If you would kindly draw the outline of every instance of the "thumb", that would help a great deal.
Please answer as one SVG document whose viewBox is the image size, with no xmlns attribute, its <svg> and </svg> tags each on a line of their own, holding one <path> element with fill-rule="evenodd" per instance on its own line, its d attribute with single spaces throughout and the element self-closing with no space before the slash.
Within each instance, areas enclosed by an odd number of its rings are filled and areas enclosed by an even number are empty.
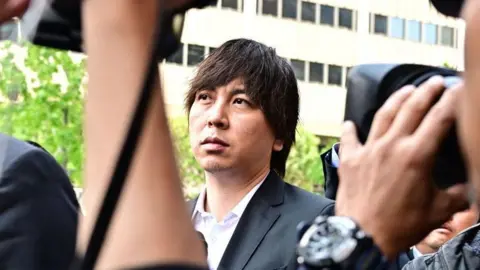
<svg viewBox="0 0 480 270">
<path fill-rule="evenodd" d="M 347 120 L 344 124 L 340 141 L 340 159 L 341 159 L 347 155 L 347 156 L 361 146 L 357 136 L 356 128 L 353 122 Z"/>
</svg>

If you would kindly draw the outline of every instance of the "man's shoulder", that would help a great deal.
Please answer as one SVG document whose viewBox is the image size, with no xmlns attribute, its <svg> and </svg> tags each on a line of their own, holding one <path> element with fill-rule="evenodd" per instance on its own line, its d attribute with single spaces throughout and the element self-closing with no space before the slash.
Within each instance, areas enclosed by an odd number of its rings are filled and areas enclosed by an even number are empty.
<svg viewBox="0 0 480 270">
<path fill-rule="evenodd" d="M 285 192 L 284 203 L 288 205 L 292 205 L 294 207 L 302 207 L 300 209 L 308 210 L 318 214 L 333 214 L 334 206 L 334 201 L 327 198 L 319 194 L 312 193 L 301 188 L 290 184 L 285 182 Z"/>
<path fill-rule="evenodd" d="M 43 150 L 30 143 L 23 141 L 2 133 L 0 133 L 0 159 L 1 171 L 7 170 L 20 161 L 28 160 L 29 154 L 34 153 L 38 151 L 40 156 L 44 156 L 49 155 Z"/>
</svg>

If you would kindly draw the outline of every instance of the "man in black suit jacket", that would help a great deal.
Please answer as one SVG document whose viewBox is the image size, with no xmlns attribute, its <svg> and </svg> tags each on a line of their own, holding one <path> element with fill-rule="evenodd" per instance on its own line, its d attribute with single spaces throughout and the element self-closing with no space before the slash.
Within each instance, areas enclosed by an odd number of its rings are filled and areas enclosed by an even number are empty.
<svg viewBox="0 0 480 270">
<path fill-rule="evenodd" d="M 68 269 L 74 254 L 78 214 L 79 206 L 72 186 L 67 175 L 62 168 L 48 152 L 34 145 L 0 134 L 0 164 L 1 168 L 0 189 L 0 269 L 51 270 L 61 270 Z"/>
<path fill-rule="evenodd" d="M 295 250 L 298 224 L 302 221 L 310 221 L 319 215 L 332 214 L 334 209 L 332 201 L 305 191 L 284 182 L 282 178 L 285 172 L 287 158 L 295 139 L 299 110 L 299 96 L 296 78 L 292 68 L 285 60 L 276 55 L 275 50 L 253 40 L 239 39 L 229 41 L 212 52 L 199 66 L 186 97 L 186 107 L 189 117 L 190 142 L 195 157 L 205 172 L 206 187 L 197 199 L 189 203 L 195 228 L 203 235 L 207 246 L 210 269 L 235 270 L 255 270 L 296 269 Z"/>
<path fill-rule="evenodd" d="M 276 173 L 272 171 L 250 201 L 239 221 L 236 229 L 221 259 L 218 269 L 295 269 L 295 249 L 297 240 L 295 227 L 302 221 L 309 221 L 320 215 L 334 215 L 334 204 L 326 199 L 284 182 Z M 191 213 L 193 214 L 198 199 L 189 202 Z"/>
</svg>

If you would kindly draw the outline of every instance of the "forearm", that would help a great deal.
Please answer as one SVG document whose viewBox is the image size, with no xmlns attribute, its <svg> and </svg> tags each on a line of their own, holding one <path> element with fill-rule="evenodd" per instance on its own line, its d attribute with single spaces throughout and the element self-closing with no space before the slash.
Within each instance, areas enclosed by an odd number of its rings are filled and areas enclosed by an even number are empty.
<svg viewBox="0 0 480 270">
<path fill-rule="evenodd" d="M 86 49 L 89 56 L 88 63 L 89 81 L 85 125 L 87 152 L 85 179 L 87 190 L 84 198 L 87 215 L 81 223 L 79 238 L 79 251 L 84 250 L 121 147 L 136 103 L 150 57 L 152 37 L 156 20 L 159 1 L 151 0 L 141 2 L 130 0 L 115 1 L 109 0 L 91 0 L 84 3 L 84 29 L 86 37 Z M 201 245 L 193 231 L 185 206 L 161 93 L 158 83 L 147 118 L 144 131 L 138 146 L 130 174 L 115 217 L 109 231 L 109 236 L 103 248 L 99 266 L 108 269 L 133 265 L 143 265 L 155 262 L 189 262 L 195 264 L 204 264 L 204 256 Z"/>
</svg>

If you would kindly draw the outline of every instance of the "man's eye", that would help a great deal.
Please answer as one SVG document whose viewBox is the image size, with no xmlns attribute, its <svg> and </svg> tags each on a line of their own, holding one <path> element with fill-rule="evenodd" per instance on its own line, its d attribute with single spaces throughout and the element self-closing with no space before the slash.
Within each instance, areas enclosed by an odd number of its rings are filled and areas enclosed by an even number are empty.
<svg viewBox="0 0 480 270">
<path fill-rule="evenodd" d="M 207 94 L 199 94 L 197 98 L 199 100 L 205 100 L 209 98 Z"/>
<path fill-rule="evenodd" d="M 246 105 L 250 105 L 250 103 L 244 99 L 238 98 L 236 98 L 233 103 L 235 104 Z"/>
</svg>

